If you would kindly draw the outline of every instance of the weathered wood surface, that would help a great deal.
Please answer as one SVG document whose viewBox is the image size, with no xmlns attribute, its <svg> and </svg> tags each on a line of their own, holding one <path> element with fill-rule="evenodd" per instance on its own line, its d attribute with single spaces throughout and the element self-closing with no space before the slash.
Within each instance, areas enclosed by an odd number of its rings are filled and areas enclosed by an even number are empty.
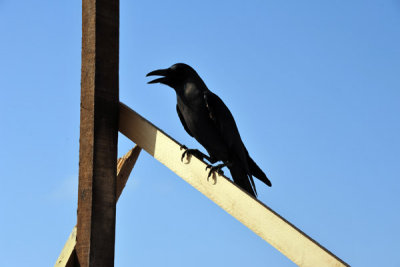
<svg viewBox="0 0 400 267">
<path fill-rule="evenodd" d="M 116 182 L 117 194 L 117 200 L 118 200 L 125 186 L 131 172 L 136 162 L 141 151 L 141 147 L 136 146 L 129 151 L 122 157 L 118 159 L 117 170 L 117 178 Z M 76 235 L 77 227 L 75 226 L 72 231 L 67 241 L 56 262 L 55 267 L 76 267 L 80 265 L 77 261 L 75 248 L 76 244 Z"/>
<path fill-rule="evenodd" d="M 82 0 L 82 58 L 81 81 L 81 112 L 80 135 L 79 170 L 78 210 L 76 252 L 79 263 L 82 267 L 93 266 L 114 266 L 115 230 L 116 198 L 116 182 L 118 127 L 119 80 L 119 0 Z"/>
<path fill-rule="evenodd" d="M 207 179 L 208 172 L 206 169 L 206 164 L 194 157 L 190 157 L 181 163 L 181 156 L 182 154 L 181 145 L 145 119 L 125 105 L 120 103 L 120 113 L 119 130 L 126 136 L 202 193 L 262 238 L 273 246 L 299 266 L 347 266 L 347 264 L 334 255 L 264 204 L 251 196 L 223 176 L 213 174 L 213 178 Z"/>
</svg>

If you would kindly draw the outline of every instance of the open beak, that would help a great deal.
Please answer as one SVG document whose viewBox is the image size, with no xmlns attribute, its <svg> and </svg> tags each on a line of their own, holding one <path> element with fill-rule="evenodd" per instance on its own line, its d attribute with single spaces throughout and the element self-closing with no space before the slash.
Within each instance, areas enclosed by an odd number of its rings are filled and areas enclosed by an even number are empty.
<svg viewBox="0 0 400 267">
<path fill-rule="evenodd" d="M 169 69 L 158 69 L 160 70 L 155 70 L 147 74 L 146 77 L 151 76 L 163 76 L 165 77 L 158 78 L 154 80 L 148 82 L 148 84 L 159 83 L 164 83 L 167 81 L 167 77 L 169 73 Z"/>
</svg>

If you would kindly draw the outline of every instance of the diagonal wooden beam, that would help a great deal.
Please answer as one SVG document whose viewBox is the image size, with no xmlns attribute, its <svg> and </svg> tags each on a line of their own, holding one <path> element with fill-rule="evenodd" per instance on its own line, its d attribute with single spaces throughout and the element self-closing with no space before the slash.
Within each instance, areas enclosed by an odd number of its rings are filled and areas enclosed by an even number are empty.
<svg viewBox="0 0 400 267">
<path fill-rule="evenodd" d="M 126 184 L 130 174 L 136 162 L 141 151 L 140 147 L 136 145 L 136 146 L 129 151 L 122 157 L 118 159 L 117 168 L 117 175 L 116 190 L 117 202 L 123 190 Z"/>
<path fill-rule="evenodd" d="M 181 162 L 181 156 L 183 151 L 180 149 L 181 145 L 162 131 L 125 105 L 121 103 L 119 112 L 119 128 L 120 132 L 137 144 L 159 161 L 169 168 L 179 176 L 198 190 L 258 235 L 277 249 L 295 263 L 300 266 L 348 266 L 347 264 L 264 204 L 251 196 L 234 184 L 224 176 L 214 174 L 213 179 L 207 179 L 208 171 L 206 171 L 206 164 L 194 157 L 189 158 L 185 163 Z"/>
<path fill-rule="evenodd" d="M 139 146 L 135 146 L 122 157 L 118 159 L 117 168 L 116 195 L 118 200 L 125 186 L 131 172 L 136 162 L 141 151 L 141 149 Z M 56 262 L 55 267 L 76 267 L 80 265 L 77 261 L 75 248 L 76 244 L 76 237 L 77 227 L 75 226 L 72 231 L 59 256 Z"/>
<path fill-rule="evenodd" d="M 57 267 L 77 267 L 80 265 L 77 261 L 75 249 L 76 243 L 76 239 L 77 227 L 75 226 L 71 232 L 71 233 L 60 254 L 54 266 Z"/>
</svg>

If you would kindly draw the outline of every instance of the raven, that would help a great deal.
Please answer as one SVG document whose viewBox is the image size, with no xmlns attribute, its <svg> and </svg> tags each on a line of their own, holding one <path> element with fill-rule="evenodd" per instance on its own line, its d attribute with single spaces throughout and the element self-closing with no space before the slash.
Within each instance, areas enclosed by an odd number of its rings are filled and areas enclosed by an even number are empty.
<svg viewBox="0 0 400 267">
<path fill-rule="evenodd" d="M 253 196 L 256 197 L 257 193 L 252 175 L 271 187 L 271 182 L 250 156 L 242 141 L 234 119 L 230 111 L 221 99 L 209 90 L 204 82 L 193 68 L 186 64 L 182 63 L 177 63 L 166 69 L 161 69 L 150 72 L 145 76 L 163 76 L 148 82 L 149 84 L 158 83 L 164 84 L 171 87 L 175 90 L 177 97 L 177 104 L 176 109 L 181 122 L 184 128 L 190 136 L 194 137 L 208 152 L 209 157 L 196 149 L 188 149 L 184 146 L 181 147 L 186 149 L 182 155 L 182 159 L 187 154 L 191 154 L 201 159 L 206 159 L 212 164 L 221 161 L 224 163 L 215 166 L 207 165 L 210 169 L 209 176 L 215 171 L 222 173 L 221 168 L 225 166 L 230 170 L 234 182 Z"/>
</svg>

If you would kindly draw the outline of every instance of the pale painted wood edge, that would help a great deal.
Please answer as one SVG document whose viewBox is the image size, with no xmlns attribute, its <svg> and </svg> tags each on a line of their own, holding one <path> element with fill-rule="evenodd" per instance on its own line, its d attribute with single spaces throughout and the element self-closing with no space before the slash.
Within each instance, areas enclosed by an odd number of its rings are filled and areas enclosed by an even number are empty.
<svg viewBox="0 0 400 267">
<path fill-rule="evenodd" d="M 216 175 L 207 180 L 208 171 L 205 170 L 206 164 L 194 157 L 188 158 L 181 162 L 181 158 L 182 152 L 180 144 L 161 130 L 122 103 L 120 103 L 119 126 L 119 130 L 123 134 L 202 193 L 274 247 L 299 266 L 350 266 L 326 249 L 264 204 L 251 196 L 234 184 L 224 176 Z"/>
<path fill-rule="evenodd" d="M 75 226 L 72 231 L 61 252 L 56 262 L 55 267 L 63 267 L 67 265 L 70 258 L 75 248 L 76 243 L 76 239 L 77 227 Z"/>
<path fill-rule="evenodd" d="M 117 183 L 116 187 L 117 201 L 122 193 L 131 172 L 138 158 L 141 151 L 140 147 L 136 145 L 136 146 L 129 151 L 122 157 L 118 159 L 117 166 Z M 56 262 L 55 267 L 66 267 L 74 251 L 76 243 L 76 239 L 77 227 L 75 226 L 72 231 L 61 252 Z"/>
<path fill-rule="evenodd" d="M 131 172 L 134 166 L 135 165 L 141 151 L 140 147 L 136 145 L 136 146 L 119 159 L 118 158 L 117 169 L 117 174 L 116 193 L 117 201 L 122 193 Z"/>
</svg>

